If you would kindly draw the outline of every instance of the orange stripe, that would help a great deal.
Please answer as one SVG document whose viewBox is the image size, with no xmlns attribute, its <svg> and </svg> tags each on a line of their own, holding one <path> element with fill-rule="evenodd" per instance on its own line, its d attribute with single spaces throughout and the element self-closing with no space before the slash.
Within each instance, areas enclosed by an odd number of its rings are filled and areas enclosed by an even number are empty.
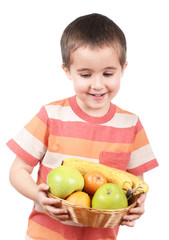
<svg viewBox="0 0 169 240">
<path fill-rule="evenodd" d="M 27 234 L 30 238 L 37 239 L 44 239 L 57 240 L 55 239 L 60 240 L 67 240 L 64 238 L 59 234 L 58 233 L 47 228 L 38 224 L 31 220 L 29 220 L 28 228 L 27 233 Z"/>
<path fill-rule="evenodd" d="M 44 144 L 47 146 L 48 142 L 48 138 L 49 130 L 47 126 L 46 126 L 44 122 L 43 122 L 36 116 L 25 126 L 25 130 L 26 128 L 30 133 Z"/>
<path fill-rule="evenodd" d="M 47 107 L 49 105 L 55 105 L 66 106 L 70 106 L 69 103 L 69 99 L 62 99 L 64 100 L 60 100 L 52 102 L 48 104 L 47 103 Z"/>
<path fill-rule="evenodd" d="M 133 113 L 126 111 L 122 109 L 117 106 L 116 107 L 116 113 L 124 113 L 134 115 Z"/>
<path fill-rule="evenodd" d="M 61 153 L 66 155 L 79 156 L 87 158 L 94 158 L 98 159 L 101 151 L 114 152 L 130 152 L 132 148 L 132 144 L 109 143 L 99 142 L 74 138 L 72 138 L 57 136 L 50 135 L 48 152 L 49 151 L 54 152 Z"/>
<path fill-rule="evenodd" d="M 149 141 L 146 134 L 144 129 L 142 127 L 142 130 L 136 134 L 135 140 L 133 146 L 133 151 L 134 151 L 150 143 L 149 142 Z"/>
</svg>

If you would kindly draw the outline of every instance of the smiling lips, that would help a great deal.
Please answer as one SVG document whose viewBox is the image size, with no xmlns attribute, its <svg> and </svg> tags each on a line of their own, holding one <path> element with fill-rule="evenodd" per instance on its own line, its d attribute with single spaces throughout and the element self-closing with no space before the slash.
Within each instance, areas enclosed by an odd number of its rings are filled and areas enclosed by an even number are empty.
<svg viewBox="0 0 169 240">
<path fill-rule="evenodd" d="M 89 95 L 99 98 L 105 95 L 106 93 L 99 94 L 95 94 L 89 93 Z"/>
</svg>

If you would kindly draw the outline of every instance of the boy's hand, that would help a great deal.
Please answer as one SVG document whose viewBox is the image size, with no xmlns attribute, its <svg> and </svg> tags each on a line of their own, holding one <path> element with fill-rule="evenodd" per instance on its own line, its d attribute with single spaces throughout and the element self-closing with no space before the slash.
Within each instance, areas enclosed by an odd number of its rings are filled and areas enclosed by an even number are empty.
<svg viewBox="0 0 169 240">
<path fill-rule="evenodd" d="M 43 208 L 45 213 L 49 215 L 51 217 L 57 220 L 64 221 L 69 219 L 69 215 L 67 210 L 65 209 L 61 209 L 61 203 L 60 201 L 56 199 L 48 198 L 47 193 L 48 189 L 49 191 L 49 186 L 45 184 L 42 184 L 38 185 L 37 199 L 40 204 Z"/>
<path fill-rule="evenodd" d="M 135 223 L 135 220 L 139 219 L 144 212 L 145 211 L 144 208 L 144 203 L 146 198 L 146 194 L 141 194 L 137 201 L 137 203 L 136 207 L 131 209 L 129 212 L 129 214 L 124 216 L 121 225 L 125 225 L 130 227 L 134 227 Z"/>
</svg>

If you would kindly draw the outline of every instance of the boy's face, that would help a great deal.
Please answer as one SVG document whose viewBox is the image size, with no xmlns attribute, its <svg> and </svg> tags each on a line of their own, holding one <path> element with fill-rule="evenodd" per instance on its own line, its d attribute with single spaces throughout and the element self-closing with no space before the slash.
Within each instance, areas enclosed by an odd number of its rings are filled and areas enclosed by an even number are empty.
<svg viewBox="0 0 169 240">
<path fill-rule="evenodd" d="M 74 90 L 75 90 L 77 103 L 82 110 L 88 114 L 92 116 L 97 116 L 97 117 L 105 115 L 109 109 L 111 100 L 115 97 L 120 87 L 120 80 L 123 74 L 125 68 L 127 64 L 122 68 L 119 61 L 119 56 L 117 52 L 113 47 L 108 47 L 106 46 L 102 48 L 96 48 L 92 49 L 88 47 L 81 47 L 74 51 L 71 55 L 71 64 L 69 70 L 63 67 L 69 79 L 73 80 Z"/>
</svg>

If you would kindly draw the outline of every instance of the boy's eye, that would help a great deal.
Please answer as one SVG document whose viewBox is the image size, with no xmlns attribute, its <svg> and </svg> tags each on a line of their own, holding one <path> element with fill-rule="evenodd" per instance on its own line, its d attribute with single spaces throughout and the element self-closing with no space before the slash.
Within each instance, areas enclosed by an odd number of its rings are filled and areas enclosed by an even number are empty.
<svg viewBox="0 0 169 240">
<path fill-rule="evenodd" d="M 84 73 L 79 75 L 82 76 L 80 77 L 87 78 L 91 76 L 92 75 L 88 73 Z"/>
<path fill-rule="evenodd" d="M 102 74 L 104 75 L 102 76 L 108 77 L 113 75 L 114 74 L 110 72 L 106 72 Z"/>
</svg>

